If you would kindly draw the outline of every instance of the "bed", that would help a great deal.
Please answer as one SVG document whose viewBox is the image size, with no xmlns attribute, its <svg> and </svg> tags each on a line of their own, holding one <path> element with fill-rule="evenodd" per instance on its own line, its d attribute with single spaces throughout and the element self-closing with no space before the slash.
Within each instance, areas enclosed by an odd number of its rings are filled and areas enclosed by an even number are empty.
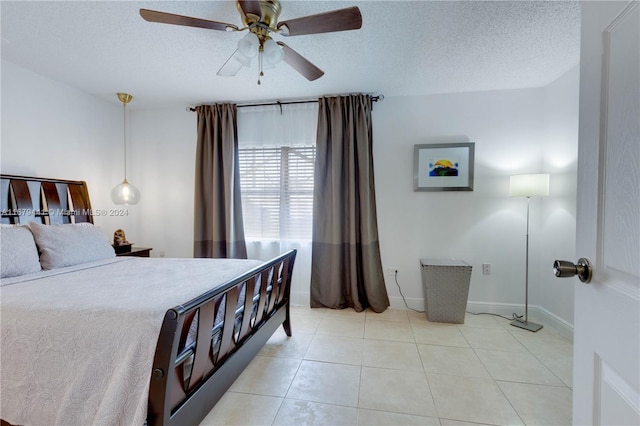
<svg viewBox="0 0 640 426">
<path fill-rule="evenodd" d="M 289 305 L 290 282 L 296 254 L 295 249 L 266 262 L 234 259 L 179 259 L 116 257 L 98 241 L 101 231 L 94 224 L 86 182 L 5 175 L 0 175 L 3 259 L 0 316 L 2 332 L 1 362 L 2 400 L 0 415 L 3 424 L 111 424 L 198 425 L 280 325 L 291 336 Z M 21 247 L 30 238 L 34 239 L 37 259 L 33 260 L 33 248 L 11 250 L 12 256 L 22 256 L 29 261 L 6 261 L 9 244 Z M 59 247 L 72 245 L 78 240 L 85 249 L 70 254 Z"/>
</svg>

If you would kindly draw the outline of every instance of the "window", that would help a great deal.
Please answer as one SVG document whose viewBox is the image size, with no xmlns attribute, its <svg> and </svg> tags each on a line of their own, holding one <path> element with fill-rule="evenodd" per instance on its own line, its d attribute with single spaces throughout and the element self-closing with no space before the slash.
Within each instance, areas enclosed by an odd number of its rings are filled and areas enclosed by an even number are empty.
<svg viewBox="0 0 640 426">
<path fill-rule="evenodd" d="M 315 147 L 318 113 L 318 103 L 294 103 L 289 104 L 246 106 L 238 109 L 238 137 L 240 180 L 244 227 L 249 255 L 259 259 L 277 245 L 279 251 L 294 245 L 299 249 L 308 246 L 308 255 L 310 259 L 310 244 L 312 237 L 313 191 L 314 181 Z M 298 259 L 303 254 L 299 250 Z"/>
<path fill-rule="evenodd" d="M 267 147 L 239 148 L 240 177 L 245 235 L 246 240 L 311 240 L 312 232 L 313 192 L 315 152 L 315 146 L 284 146 L 280 147 Z"/>
</svg>

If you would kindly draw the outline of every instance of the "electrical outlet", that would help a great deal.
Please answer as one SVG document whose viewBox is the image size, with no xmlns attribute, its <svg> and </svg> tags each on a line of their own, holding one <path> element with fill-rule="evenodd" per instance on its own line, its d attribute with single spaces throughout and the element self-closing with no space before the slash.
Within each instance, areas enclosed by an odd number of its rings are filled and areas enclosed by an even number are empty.
<svg viewBox="0 0 640 426">
<path fill-rule="evenodd" d="M 159 251 L 159 257 L 163 258 L 164 256 L 165 258 L 165 251 Z"/>
<path fill-rule="evenodd" d="M 397 267 L 388 267 L 387 269 L 387 273 L 391 275 L 396 275 L 399 271 Z"/>
<path fill-rule="evenodd" d="M 485 263 L 483 264 L 482 265 L 483 275 L 490 275 L 491 273 L 491 266 L 489 263 Z"/>
</svg>

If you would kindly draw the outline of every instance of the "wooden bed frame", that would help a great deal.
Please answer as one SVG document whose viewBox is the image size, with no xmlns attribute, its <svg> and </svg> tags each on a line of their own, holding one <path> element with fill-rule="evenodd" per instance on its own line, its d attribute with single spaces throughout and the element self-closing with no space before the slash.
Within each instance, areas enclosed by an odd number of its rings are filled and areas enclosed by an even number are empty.
<svg viewBox="0 0 640 426">
<path fill-rule="evenodd" d="M 157 344 L 151 373 L 147 421 L 148 425 L 177 425 L 198 424 L 208 413 L 282 323 L 286 335 L 291 336 L 291 328 L 289 304 L 291 276 L 296 254 L 296 250 L 291 250 L 202 295 L 166 311 Z M 94 222 L 86 182 L 8 175 L 0 175 L 1 211 L 0 223 L 23 224 L 32 221 L 47 224 Z M 197 339 L 190 338 L 197 328 Z"/>
</svg>

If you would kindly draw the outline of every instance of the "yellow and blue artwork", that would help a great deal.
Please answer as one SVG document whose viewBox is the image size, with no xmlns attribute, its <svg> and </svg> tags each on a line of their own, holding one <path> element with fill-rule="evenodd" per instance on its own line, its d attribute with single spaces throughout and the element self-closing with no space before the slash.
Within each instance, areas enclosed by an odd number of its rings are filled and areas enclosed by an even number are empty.
<svg viewBox="0 0 640 426">
<path fill-rule="evenodd" d="M 474 142 L 468 142 L 458 143 L 418 144 L 414 145 L 414 191 L 473 191 Z"/>
<path fill-rule="evenodd" d="M 455 176 L 459 176 L 459 162 L 455 159 L 448 159 L 444 158 L 433 161 L 429 161 L 429 176 L 432 177 Z"/>
</svg>

